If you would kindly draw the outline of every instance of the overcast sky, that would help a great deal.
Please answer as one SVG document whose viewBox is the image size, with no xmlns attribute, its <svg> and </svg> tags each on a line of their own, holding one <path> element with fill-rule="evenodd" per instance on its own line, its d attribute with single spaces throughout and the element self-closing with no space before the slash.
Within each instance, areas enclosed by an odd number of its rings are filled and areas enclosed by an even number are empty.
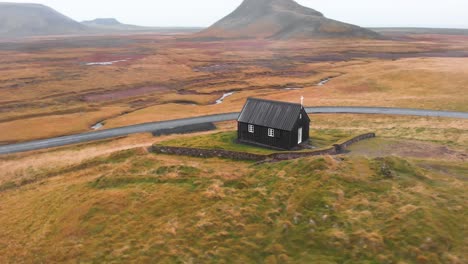
<svg viewBox="0 0 468 264">
<path fill-rule="evenodd" d="M 89 20 L 100 17 L 101 18 L 113 17 L 125 23 L 148 26 L 200 26 L 205 27 L 210 25 L 231 12 L 240 4 L 243 0 L 44 0 L 16 1 L 9 2 L 33 2 L 45 4 L 78 21 Z M 296 0 L 301 4 L 320 11 L 330 18 L 367 27 L 389 26 L 434 27 L 445 27 L 468 28 L 468 0 L 389 0 L 385 1 L 373 0 Z"/>
</svg>

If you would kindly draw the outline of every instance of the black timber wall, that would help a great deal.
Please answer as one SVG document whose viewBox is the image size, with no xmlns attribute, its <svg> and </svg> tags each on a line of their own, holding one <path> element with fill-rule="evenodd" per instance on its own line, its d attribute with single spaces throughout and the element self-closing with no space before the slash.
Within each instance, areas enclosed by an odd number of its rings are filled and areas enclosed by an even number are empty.
<svg viewBox="0 0 468 264">
<path fill-rule="evenodd" d="M 301 126 L 303 128 L 302 137 L 302 142 L 306 142 L 308 141 L 310 137 L 309 132 L 310 134 L 310 119 L 304 109 L 301 111 L 302 115 L 302 119 L 298 119 L 295 125 L 291 135 L 291 142 L 290 146 L 291 146 L 289 149 L 294 147 L 297 146 L 298 138 L 298 131 Z"/>
<path fill-rule="evenodd" d="M 242 141 L 248 141 L 278 148 L 283 149 L 291 149 L 297 146 L 298 140 L 298 130 L 301 126 L 303 129 L 302 137 L 302 142 L 306 142 L 309 140 L 310 124 L 310 119 L 304 108 L 301 110 L 302 118 L 297 117 L 297 119 L 292 131 L 287 131 L 283 130 L 275 129 L 275 137 L 268 137 L 268 127 L 258 126 L 260 125 L 255 125 L 254 133 L 248 132 L 248 124 L 246 123 L 238 122 L 238 139 Z"/>
<path fill-rule="evenodd" d="M 291 149 L 291 132 L 277 129 L 275 129 L 275 137 L 268 137 L 268 127 L 266 127 L 255 125 L 254 133 L 248 132 L 248 125 L 250 124 L 238 122 L 238 139 L 248 141 L 254 142 L 278 148 L 285 149 Z"/>
</svg>

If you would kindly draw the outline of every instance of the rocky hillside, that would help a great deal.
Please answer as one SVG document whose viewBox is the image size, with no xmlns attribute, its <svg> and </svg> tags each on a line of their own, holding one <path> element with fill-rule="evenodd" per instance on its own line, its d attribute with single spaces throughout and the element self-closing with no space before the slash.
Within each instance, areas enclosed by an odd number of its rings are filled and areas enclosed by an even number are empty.
<svg viewBox="0 0 468 264">
<path fill-rule="evenodd" d="M 367 29 L 326 18 L 323 14 L 315 10 L 300 5 L 292 0 L 245 0 L 235 11 L 212 26 L 198 34 L 197 36 L 203 38 L 259 38 L 282 39 L 329 37 L 351 38 L 355 37 L 362 38 L 380 38 L 379 34 Z"/>
<path fill-rule="evenodd" d="M 87 32 L 87 27 L 63 15 L 49 7 L 38 4 L 3 3 L 0 3 L 0 37 L 22 37 L 27 36 L 50 35 L 75 34 Z"/>
</svg>

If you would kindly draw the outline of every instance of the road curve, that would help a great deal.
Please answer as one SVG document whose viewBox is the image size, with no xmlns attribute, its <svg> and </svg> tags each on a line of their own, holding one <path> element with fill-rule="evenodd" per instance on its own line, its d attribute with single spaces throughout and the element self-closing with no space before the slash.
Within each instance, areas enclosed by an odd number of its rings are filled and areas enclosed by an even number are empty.
<svg viewBox="0 0 468 264">
<path fill-rule="evenodd" d="M 0 155 L 5 154 L 10 154 L 35 150 L 62 146 L 93 141 L 129 135 L 132 134 L 148 132 L 154 132 L 159 130 L 205 123 L 227 121 L 234 120 L 238 118 L 239 113 L 228 113 L 221 114 L 181 119 L 166 121 L 148 123 L 85 133 L 54 138 L 33 141 L 22 143 L 0 146 Z M 454 112 L 414 109 L 394 108 L 372 107 L 307 107 L 306 110 L 308 114 L 333 113 L 370 114 L 398 115 L 438 117 L 457 118 L 468 119 L 468 113 L 462 112 Z"/>
</svg>

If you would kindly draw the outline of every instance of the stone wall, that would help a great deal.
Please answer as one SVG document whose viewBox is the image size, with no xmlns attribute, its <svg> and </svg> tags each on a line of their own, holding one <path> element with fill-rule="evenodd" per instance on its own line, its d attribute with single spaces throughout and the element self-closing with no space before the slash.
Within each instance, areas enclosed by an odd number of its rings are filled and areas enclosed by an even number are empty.
<svg viewBox="0 0 468 264">
<path fill-rule="evenodd" d="M 175 147 L 155 145 L 150 148 L 150 152 L 165 154 L 178 155 L 195 157 L 208 158 L 218 157 L 222 158 L 226 158 L 236 160 L 243 160 L 260 161 L 265 159 L 265 155 L 259 155 L 250 153 L 211 149 L 188 148 L 182 147 Z"/>
<path fill-rule="evenodd" d="M 343 142 L 339 144 L 335 144 L 334 147 L 336 150 L 337 154 L 344 152 L 348 147 L 360 141 L 376 137 L 375 133 L 369 133 L 361 135 L 360 135 L 348 140 Z"/>
<path fill-rule="evenodd" d="M 318 150 L 313 150 L 305 152 L 284 152 L 271 154 L 266 156 L 269 160 L 277 161 L 288 160 L 297 159 L 305 157 L 315 156 L 326 155 L 334 155 L 338 154 L 335 147 L 330 147 L 330 148 Z"/>
<path fill-rule="evenodd" d="M 215 130 L 216 126 L 212 123 L 201 123 L 203 124 L 198 124 L 183 126 L 173 128 L 165 129 L 160 129 L 153 132 L 153 136 L 169 135 L 174 134 L 187 134 L 197 132 L 201 132 Z"/>
<path fill-rule="evenodd" d="M 374 138 L 376 135 L 373 133 L 369 133 L 358 136 L 339 144 L 336 144 L 329 148 L 304 152 L 280 152 L 267 155 L 256 154 L 223 150 L 179 147 L 175 147 L 155 145 L 150 148 L 150 151 L 156 153 L 177 155 L 206 158 L 211 158 L 216 157 L 237 160 L 262 161 L 278 161 L 295 159 L 312 156 L 327 155 L 336 155 L 344 152 L 350 145 L 366 139 Z"/>
</svg>

